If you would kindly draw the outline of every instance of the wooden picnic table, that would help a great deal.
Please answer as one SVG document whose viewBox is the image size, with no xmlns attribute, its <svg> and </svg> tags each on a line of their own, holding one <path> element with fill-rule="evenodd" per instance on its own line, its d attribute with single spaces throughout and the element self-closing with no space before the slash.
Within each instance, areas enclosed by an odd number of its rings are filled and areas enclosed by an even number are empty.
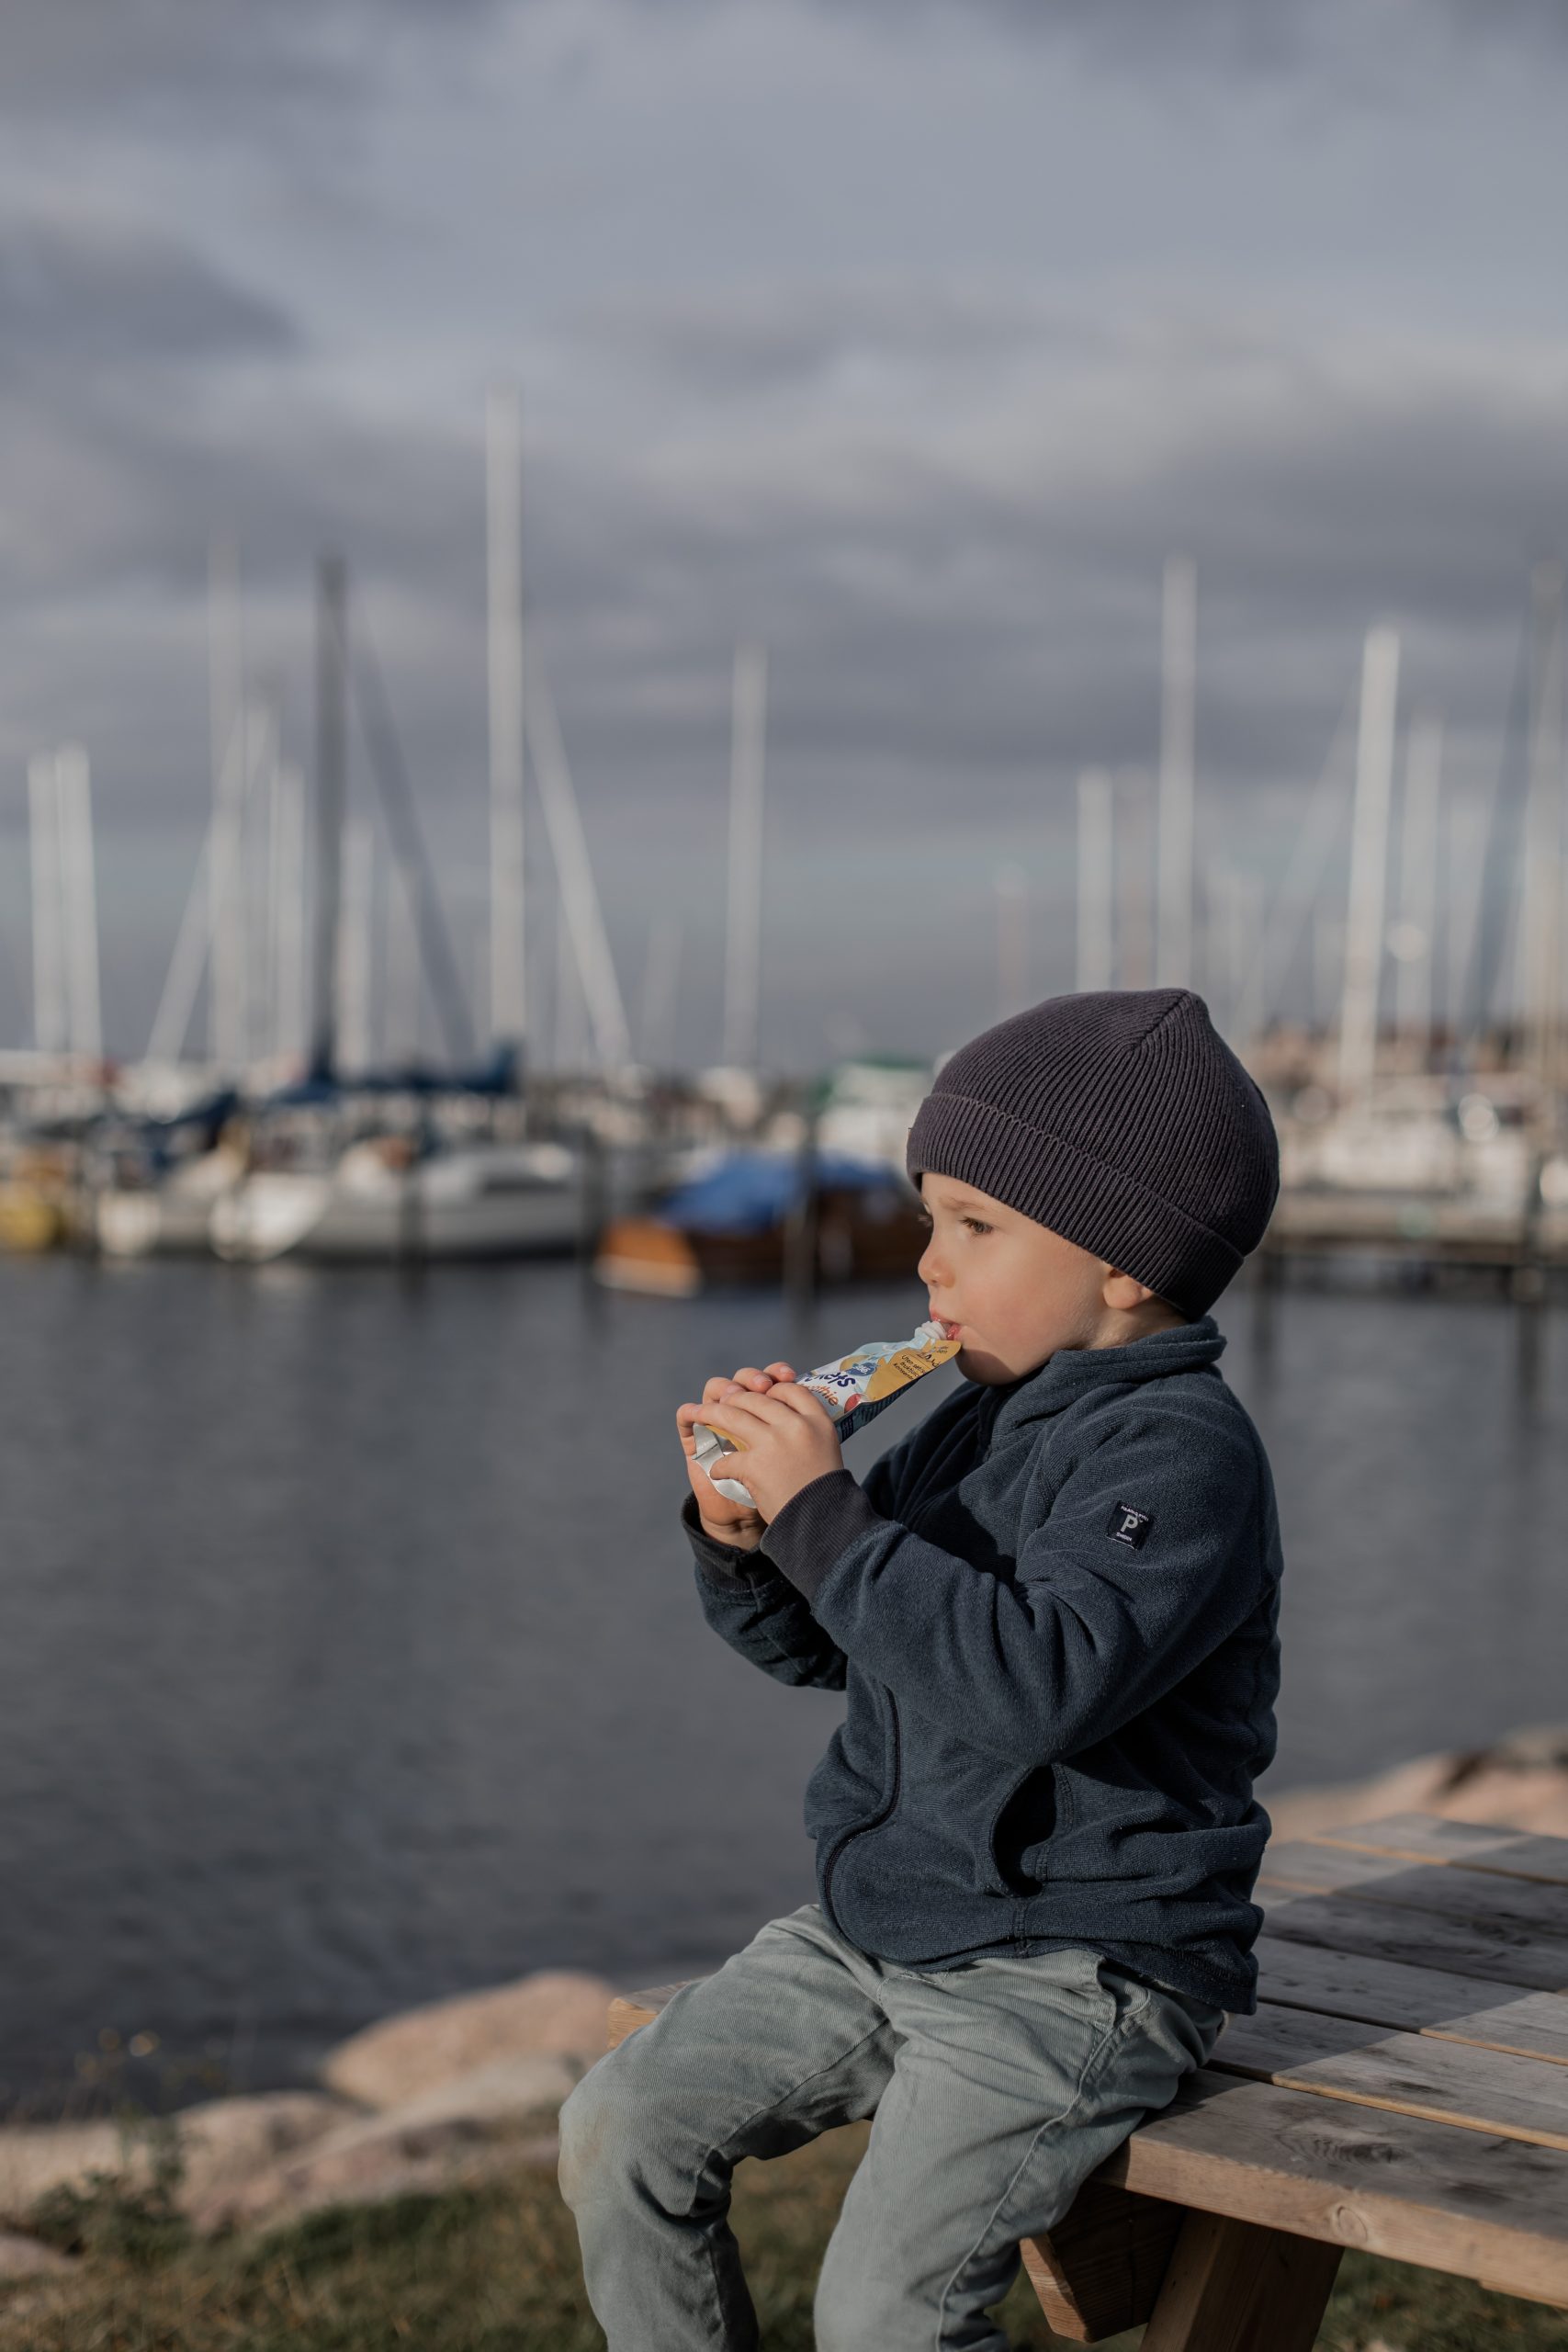
<svg viewBox="0 0 1568 2352">
<path fill-rule="evenodd" d="M 1269 1847 L 1257 1890 L 1265 1912 L 1258 2013 L 1229 2020 L 1206 2066 L 1093 2177 L 1057 2229 L 1023 2247 L 1024 2262 L 1053 2330 L 1072 2342 L 1092 2343 L 1147 2320 L 1143 2352 L 1308 2352 L 1346 2246 L 1478 2281 L 1508 2294 L 1568 2308 L 1568 1840 L 1410 1814 Z M 650 2019 L 677 1987 L 630 1995 L 611 2007 L 611 2045 Z"/>
</svg>

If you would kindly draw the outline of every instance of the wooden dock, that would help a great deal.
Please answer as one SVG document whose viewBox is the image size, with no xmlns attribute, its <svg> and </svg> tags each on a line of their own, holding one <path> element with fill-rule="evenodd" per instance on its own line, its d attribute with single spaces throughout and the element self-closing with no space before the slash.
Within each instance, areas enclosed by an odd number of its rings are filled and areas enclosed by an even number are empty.
<svg viewBox="0 0 1568 2352">
<path fill-rule="evenodd" d="M 1511 1271 L 1568 1266 L 1568 1208 L 1543 1206 L 1523 1215 L 1517 1204 L 1462 1196 L 1358 1193 L 1303 1187 L 1282 1193 L 1263 1247 L 1275 1260 L 1359 1254 L 1427 1263 Z"/>
</svg>

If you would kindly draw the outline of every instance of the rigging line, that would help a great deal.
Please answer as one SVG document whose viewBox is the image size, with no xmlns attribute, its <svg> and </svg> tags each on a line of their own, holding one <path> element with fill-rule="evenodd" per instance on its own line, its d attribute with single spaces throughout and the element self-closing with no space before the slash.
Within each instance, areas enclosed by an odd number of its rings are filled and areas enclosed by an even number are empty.
<svg viewBox="0 0 1568 2352">
<path fill-rule="evenodd" d="M 355 631 L 357 657 L 351 665 L 353 688 L 367 747 L 405 890 L 415 910 L 422 964 L 450 1057 L 457 1066 L 472 1059 L 476 1050 L 473 1025 L 421 828 L 402 746 L 367 628 L 362 618 Z"/>
<path fill-rule="evenodd" d="M 217 801 L 209 816 L 175 942 L 145 1053 L 150 1061 L 178 1061 L 189 1028 L 201 980 L 210 956 L 213 939 L 213 910 L 209 881 L 220 833 L 226 823 L 242 820 L 251 782 L 246 753 L 245 709 L 243 701 L 234 714 L 220 768 Z"/>
<path fill-rule="evenodd" d="M 536 644 L 525 654 L 527 694 L 525 706 L 527 738 L 555 865 L 561 901 L 599 1057 L 605 1069 L 623 1068 L 632 1059 L 628 1026 L 558 718 L 541 653 Z"/>
</svg>

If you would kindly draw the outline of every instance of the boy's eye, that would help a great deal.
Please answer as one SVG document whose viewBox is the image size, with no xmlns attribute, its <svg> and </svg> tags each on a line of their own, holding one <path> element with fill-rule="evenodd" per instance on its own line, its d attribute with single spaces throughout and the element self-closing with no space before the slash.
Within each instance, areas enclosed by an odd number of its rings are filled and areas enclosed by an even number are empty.
<svg viewBox="0 0 1568 2352">
<path fill-rule="evenodd" d="M 986 1233 L 993 1229 L 989 1225 L 966 1214 L 958 1220 L 977 1233 Z M 917 1212 L 918 1221 L 928 1232 L 933 1229 L 933 1220 L 929 1211 L 921 1210 Z"/>
<path fill-rule="evenodd" d="M 971 1227 L 976 1232 L 981 1233 L 988 1232 L 992 1229 L 988 1225 L 969 1216 L 965 1216 L 961 1221 Z"/>
</svg>

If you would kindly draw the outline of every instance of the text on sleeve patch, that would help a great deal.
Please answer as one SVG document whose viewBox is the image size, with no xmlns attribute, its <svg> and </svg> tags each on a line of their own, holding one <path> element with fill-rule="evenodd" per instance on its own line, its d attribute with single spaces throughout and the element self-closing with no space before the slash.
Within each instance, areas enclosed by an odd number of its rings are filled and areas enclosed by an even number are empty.
<svg viewBox="0 0 1568 2352">
<path fill-rule="evenodd" d="M 1113 1510 L 1106 1531 L 1111 1539 L 1135 1548 L 1142 1548 L 1153 1523 L 1152 1515 L 1118 1501 Z"/>
</svg>

